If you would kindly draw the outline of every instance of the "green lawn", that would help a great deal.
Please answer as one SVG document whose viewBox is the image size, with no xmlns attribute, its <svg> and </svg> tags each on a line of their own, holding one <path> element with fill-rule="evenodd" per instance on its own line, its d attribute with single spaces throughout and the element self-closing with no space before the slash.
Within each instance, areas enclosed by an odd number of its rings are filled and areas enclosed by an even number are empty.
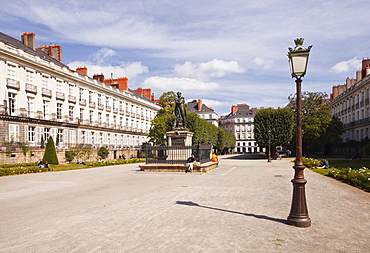
<svg viewBox="0 0 370 253">
<path fill-rule="evenodd" d="M 348 167 L 358 169 L 364 167 L 370 168 L 370 160 L 332 160 L 328 159 L 328 160 L 330 167 L 341 168 L 346 168 Z"/>
<path fill-rule="evenodd" d="M 370 160 L 351 160 L 347 159 L 343 160 L 330 160 L 330 157 L 328 160 L 330 167 L 331 168 L 335 168 L 339 169 L 343 168 L 347 168 L 349 167 L 353 169 L 358 169 L 363 167 L 370 168 Z M 325 176 L 328 175 L 328 174 L 330 170 L 326 169 L 312 169 L 313 171 Z"/>
</svg>

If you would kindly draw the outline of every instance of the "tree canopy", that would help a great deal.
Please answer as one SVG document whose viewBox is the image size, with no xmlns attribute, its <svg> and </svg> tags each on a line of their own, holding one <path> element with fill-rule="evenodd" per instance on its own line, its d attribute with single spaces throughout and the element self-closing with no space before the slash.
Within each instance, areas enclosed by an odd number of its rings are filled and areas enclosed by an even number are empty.
<svg viewBox="0 0 370 253">
<path fill-rule="evenodd" d="M 305 91 L 302 95 L 302 130 L 303 150 L 307 155 L 317 149 L 318 145 L 325 145 L 328 143 L 334 143 L 340 141 L 340 134 L 342 133 L 343 125 L 338 119 L 332 116 L 331 110 L 330 106 L 326 102 L 327 94 L 323 92 L 311 92 Z M 295 112 L 296 110 L 296 95 L 290 95 L 288 107 Z"/>
<path fill-rule="evenodd" d="M 272 146 L 287 145 L 291 140 L 293 135 L 294 121 L 294 116 L 293 112 L 289 109 L 284 108 L 274 109 L 271 108 L 267 109 L 261 109 L 257 111 L 254 120 L 254 135 L 257 142 L 260 147 L 268 146 L 270 138 L 270 143 Z"/>
</svg>

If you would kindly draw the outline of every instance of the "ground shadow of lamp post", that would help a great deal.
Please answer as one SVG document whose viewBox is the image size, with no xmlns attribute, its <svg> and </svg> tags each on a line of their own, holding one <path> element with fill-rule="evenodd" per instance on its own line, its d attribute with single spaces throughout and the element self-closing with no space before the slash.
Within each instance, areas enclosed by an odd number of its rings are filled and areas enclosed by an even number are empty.
<svg viewBox="0 0 370 253">
<path fill-rule="evenodd" d="M 268 130 L 268 161 L 266 162 L 271 162 L 271 132 L 272 131 Z"/>
<path fill-rule="evenodd" d="M 293 167 L 295 171 L 294 179 L 292 179 L 293 191 L 292 203 L 290 213 L 287 219 L 289 224 L 303 228 L 311 226 L 311 221 L 308 215 L 305 192 L 305 185 L 307 182 L 304 176 L 304 172 L 305 166 L 303 165 L 302 152 L 302 96 L 301 85 L 302 81 L 301 78 L 305 75 L 307 67 L 309 55 L 312 45 L 307 48 L 302 46 L 304 40 L 303 38 L 299 38 L 294 41 L 296 45 L 294 49 L 289 48 L 288 56 L 290 64 L 292 78 L 295 78 L 297 92 L 296 99 L 296 156 L 295 163 Z"/>
</svg>

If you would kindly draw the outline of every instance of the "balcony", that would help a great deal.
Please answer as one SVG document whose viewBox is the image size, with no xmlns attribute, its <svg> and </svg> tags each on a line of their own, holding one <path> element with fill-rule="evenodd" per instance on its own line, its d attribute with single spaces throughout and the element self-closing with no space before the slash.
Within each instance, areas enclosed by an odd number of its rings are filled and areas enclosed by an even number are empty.
<svg viewBox="0 0 370 253">
<path fill-rule="evenodd" d="M 104 110 L 104 105 L 102 104 L 98 104 L 98 109 L 100 110 Z"/>
<path fill-rule="evenodd" d="M 124 110 L 119 110 L 119 113 L 122 115 L 124 115 L 125 111 L 124 113 Z"/>
<path fill-rule="evenodd" d="M 111 110 L 111 106 L 106 106 L 106 111 L 110 112 Z"/>
<path fill-rule="evenodd" d="M 96 106 L 96 102 L 90 101 L 89 104 L 90 109 L 91 108 L 95 108 Z"/>
<path fill-rule="evenodd" d="M 51 97 L 52 97 L 52 90 L 47 88 L 42 88 L 42 96 Z"/>
<path fill-rule="evenodd" d="M 76 103 L 76 96 L 70 95 L 68 97 L 68 101 L 71 103 Z"/>
<path fill-rule="evenodd" d="M 86 99 L 80 99 L 79 102 L 80 105 L 85 106 L 86 106 Z"/>
<path fill-rule="evenodd" d="M 63 100 L 64 102 L 65 98 L 65 94 L 60 92 L 56 92 L 56 99 L 61 100 Z"/>
<path fill-rule="evenodd" d="M 7 86 L 8 88 L 12 88 L 18 90 L 20 89 L 20 82 L 16 80 L 8 78 L 7 79 Z"/>
<path fill-rule="evenodd" d="M 31 93 L 37 94 L 37 86 L 35 85 L 26 83 L 26 92 Z"/>
<path fill-rule="evenodd" d="M 113 108 L 113 113 L 118 113 L 118 108 Z"/>
</svg>

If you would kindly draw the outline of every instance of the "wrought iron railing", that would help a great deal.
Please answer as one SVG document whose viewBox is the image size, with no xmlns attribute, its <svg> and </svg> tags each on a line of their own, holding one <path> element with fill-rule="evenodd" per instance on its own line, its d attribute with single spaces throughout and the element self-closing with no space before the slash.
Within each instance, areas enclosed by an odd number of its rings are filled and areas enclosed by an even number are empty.
<svg viewBox="0 0 370 253">
<path fill-rule="evenodd" d="M 211 157 L 212 147 L 211 145 L 199 144 L 201 145 L 185 146 L 152 146 L 146 145 L 141 149 L 144 151 L 146 158 L 146 164 L 185 164 L 187 159 L 192 153 L 196 157 L 196 161 L 203 163 L 211 161 Z"/>
</svg>

